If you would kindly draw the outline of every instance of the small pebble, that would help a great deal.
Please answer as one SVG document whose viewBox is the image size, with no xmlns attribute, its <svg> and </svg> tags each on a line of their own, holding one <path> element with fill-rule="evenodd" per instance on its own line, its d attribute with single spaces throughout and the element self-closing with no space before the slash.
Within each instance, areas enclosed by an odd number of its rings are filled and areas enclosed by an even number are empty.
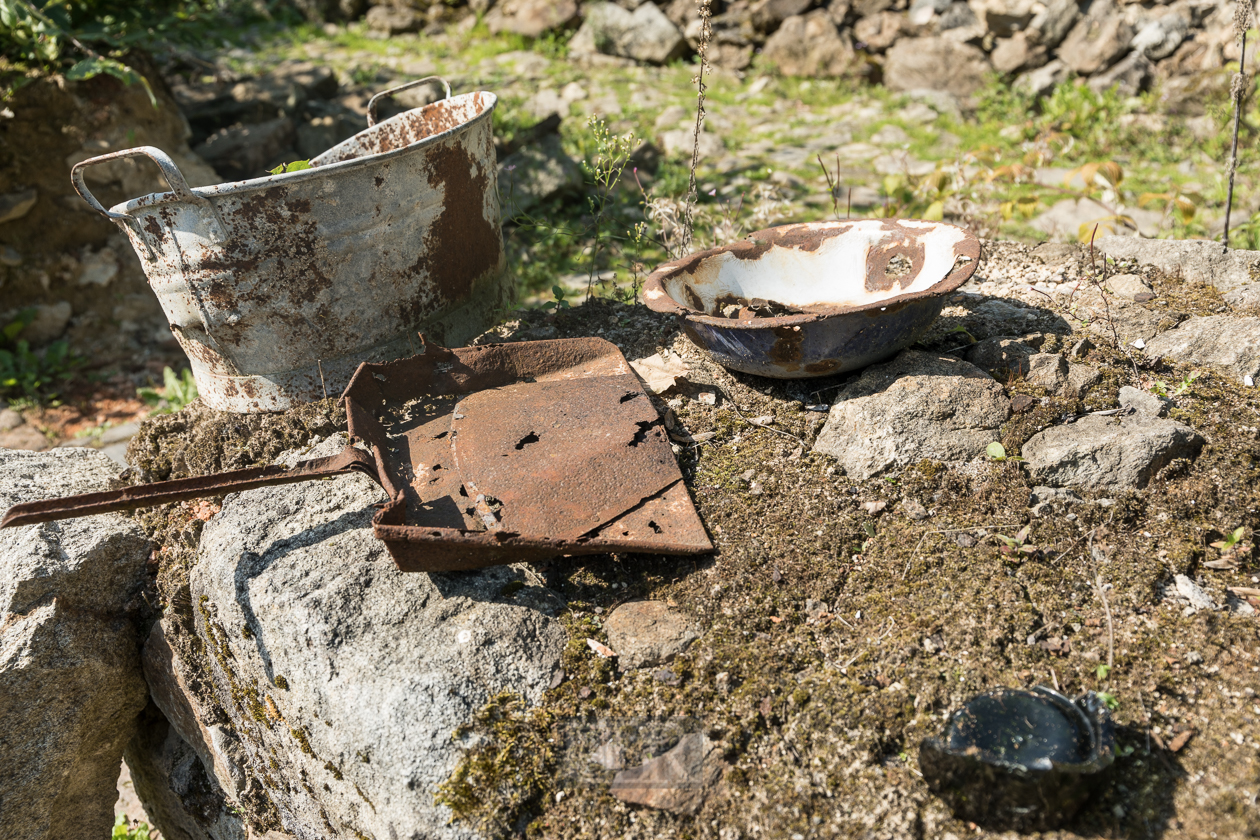
<svg viewBox="0 0 1260 840">
<path fill-rule="evenodd" d="M 929 518 L 929 513 L 925 506 L 915 500 L 904 500 L 901 506 L 903 511 L 908 518 L 915 521 L 919 521 Z"/>
<path fill-rule="evenodd" d="M 1021 394 L 1011 398 L 1010 405 L 1012 413 L 1022 413 L 1032 408 L 1035 401 L 1033 397 Z"/>
</svg>

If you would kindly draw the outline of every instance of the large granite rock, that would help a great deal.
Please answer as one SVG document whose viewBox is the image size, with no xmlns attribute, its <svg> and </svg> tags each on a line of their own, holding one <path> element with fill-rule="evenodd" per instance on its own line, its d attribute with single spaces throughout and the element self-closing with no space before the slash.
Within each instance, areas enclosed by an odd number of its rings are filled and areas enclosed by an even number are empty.
<svg viewBox="0 0 1260 840">
<path fill-rule="evenodd" d="M 509 155 L 499 164 L 498 185 L 504 218 L 508 220 L 521 213 L 527 213 L 545 202 L 562 194 L 580 189 L 584 182 L 581 165 L 566 153 L 559 134 L 547 134 L 534 144 L 527 145 Z"/>
<path fill-rule="evenodd" d="M 539 38 L 550 30 L 565 28 L 578 19 L 578 7 L 575 0 L 505 0 L 494 5 L 486 17 L 487 24 L 493 33 L 510 32 L 533 38 Z"/>
<path fill-rule="evenodd" d="M 1196 458 L 1205 440 L 1193 429 L 1175 421 L 1158 419 L 1147 413 L 1141 412 L 1127 417 L 1085 416 L 1074 423 L 1051 427 L 1033 436 L 1024 446 L 1021 451 L 1034 484 L 1056 487 L 1071 487 L 1102 492 L 1114 492 L 1145 487 L 1161 469 L 1176 458 Z"/>
<path fill-rule="evenodd" d="M 1080 75 L 1091 75 L 1110 67 L 1126 53 L 1135 32 L 1122 10 L 1109 0 L 1098 0 L 1089 6 L 1089 11 L 1073 28 L 1059 47 L 1058 56 L 1070 68 Z"/>
<path fill-rule="evenodd" d="M 234 803 L 229 800 L 220 785 L 209 775 L 198 752 L 180 736 L 152 703 L 141 718 L 140 731 L 127 746 L 125 757 L 135 790 L 150 824 L 160 828 L 161 836 L 167 840 L 247 840 L 247 830 Z"/>
<path fill-rule="evenodd" d="M 140 668 L 138 633 L 131 616 L 137 608 L 151 546 L 137 527 L 122 516 L 113 514 L 7 529 L 0 538 L 0 744 L 0 823 L 9 839 L 108 837 L 124 747 L 136 732 L 136 720 L 148 696 Z M 0 451 L 0 512 L 19 502 L 107 489 L 118 468 L 107 457 L 88 449 L 61 449 L 39 453 Z"/>
<path fill-rule="evenodd" d="M 1164 357 L 1188 364 L 1215 366 L 1229 371 L 1241 380 L 1246 377 L 1260 378 L 1260 317 L 1243 318 L 1221 315 L 1189 318 L 1175 329 L 1160 334 L 1147 343 L 1144 352 L 1151 358 Z"/>
<path fill-rule="evenodd" d="M 1128 237 L 1107 236 L 1099 239 L 1094 246 L 1103 254 L 1118 259 L 1133 259 L 1141 264 L 1154 266 L 1167 274 L 1181 277 L 1184 281 L 1210 284 L 1225 293 L 1249 284 L 1260 282 L 1260 251 L 1227 249 L 1219 243 L 1205 240 L 1159 240 Z"/>
<path fill-rule="evenodd" d="M 451 774 L 460 754 L 450 734 L 494 693 L 508 689 L 535 703 L 556 677 L 566 635 L 553 615 L 563 602 L 537 582 L 528 567 L 504 567 L 464 574 L 403 574 L 369 528 L 374 505 L 385 497 L 378 486 L 360 475 L 331 479 L 229 495 L 219 513 L 206 524 L 189 582 L 197 632 L 206 649 L 202 664 L 146 653 L 146 663 L 154 669 L 155 697 L 171 724 L 202 759 L 209 755 L 212 772 L 256 829 L 279 828 L 303 840 L 370 837 L 471 837 L 468 826 L 448 824 L 450 813 L 434 803 L 435 788 Z M 185 691 L 192 679 L 208 685 L 212 709 Z M 316 457 L 338 451 L 343 442 L 335 436 L 300 457 Z"/>
<path fill-rule="evenodd" d="M 238 740 L 231 733 L 216 705 L 194 689 L 189 680 L 201 679 L 195 668 L 189 668 L 169 645 L 161 621 L 153 627 L 143 649 L 143 671 L 149 687 L 151 703 L 142 718 L 140 731 L 127 748 L 126 759 L 137 793 L 151 821 L 171 840 L 240 840 L 246 835 L 238 795 L 247 790 L 241 767 L 241 751 Z"/>
<path fill-rule="evenodd" d="M 1236 308 L 1245 309 L 1260 309 L 1260 282 L 1255 282 L 1238 287 L 1224 296 L 1225 300 Z"/>
<path fill-rule="evenodd" d="M 1028 359 L 1038 351 L 1016 337 L 996 336 L 976 342 L 962 351 L 962 355 L 965 360 L 1002 381 L 1012 378 L 1023 377 L 1029 370 Z"/>
<path fill-rule="evenodd" d="M 1048 0 L 1041 11 L 1032 18 L 1027 31 L 1029 38 L 1049 50 L 1058 46 L 1070 32 L 1080 15 L 1080 8 L 1075 0 Z"/>
<path fill-rule="evenodd" d="M 569 43 L 570 50 L 577 55 L 601 53 L 654 64 L 663 64 L 686 53 L 688 47 L 684 35 L 657 5 L 649 2 L 641 4 L 632 12 L 610 2 L 594 3 L 586 8 L 584 21 Z"/>
<path fill-rule="evenodd" d="M 949 462 L 965 462 L 983 455 L 988 444 L 999 439 L 998 427 L 1010 416 L 1009 402 L 997 381 L 974 365 L 951 357 L 916 351 L 904 351 L 891 362 L 868 368 L 856 382 L 846 387 L 832 407 L 826 424 L 813 449 L 836 457 L 851 478 L 866 479 L 888 470 L 908 466 L 926 458 Z"/>
<path fill-rule="evenodd" d="M 927 90 L 945 91 L 961 99 L 971 97 L 983 87 L 991 67 L 983 52 L 976 47 L 942 36 L 900 39 L 888 50 L 884 70 L 884 82 L 890 89 L 898 91 Z"/>
<path fill-rule="evenodd" d="M 780 72 L 793 76 L 830 77 L 843 75 L 853 67 L 855 53 L 847 35 L 839 32 L 825 10 L 816 10 L 806 15 L 788 17 L 767 41 L 763 49 L 763 56 L 778 67 Z"/>
</svg>

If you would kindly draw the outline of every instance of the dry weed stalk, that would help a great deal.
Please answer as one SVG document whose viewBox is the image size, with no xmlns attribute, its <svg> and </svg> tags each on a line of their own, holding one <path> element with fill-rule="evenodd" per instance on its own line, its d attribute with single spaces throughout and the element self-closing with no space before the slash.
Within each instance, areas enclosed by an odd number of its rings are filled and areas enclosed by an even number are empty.
<svg viewBox="0 0 1260 840">
<path fill-rule="evenodd" d="M 1236 0 L 1234 23 L 1235 34 L 1240 43 L 1239 70 L 1232 80 L 1231 91 L 1233 110 L 1232 140 L 1230 157 L 1228 165 L 1228 185 L 1223 237 L 1225 248 L 1229 247 L 1229 233 L 1235 177 L 1237 166 L 1238 139 L 1244 95 L 1247 85 L 1247 77 L 1245 67 L 1247 40 L 1247 33 L 1254 11 L 1254 0 Z"/>
<path fill-rule="evenodd" d="M 1089 240 L 1089 251 L 1090 269 L 1086 281 L 1100 298 L 1103 306 L 1102 321 L 1110 335 L 1113 348 L 1125 356 L 1133 371 L 1136 382 L 1140 383 L 1141 377 L 1135 359 L 1120 337 L 1115 319 L 1112 313 L 1110 300 L 1112 294 L 1106 285 L 1111 271 L 1104 257 L 1102 271 L 1098 271 L 1094 242 L 1098 229 L 1096 222 Z M 1078 316 L 1075 311 L 1074 304 L 1079 287 L 1070 294 L 1066 302 L 1059 303 L 1050 295 L 1039 289 L 1033 290 L 1049 300 L 1052 310 L 1084 327 L 1089 326 L 1089 321 Z"/>
<path fill-rule="evenodd" d="M 707 65 L 707 49 L 712 37 L 711 12 L 711 0 L 698 0 L 698 12 L 701 25 L 697 47 L 699 62 L 699 71 L 692 81 L 697 87 L 696 117 L 693 132 L 693 146 L 688 189 L 684 211 L 680 249 L 682 254 L 687 253 L 690 249 L 694 227 L 694 214 L 697 194 L 696 171 L 699 165 L 700 151 L 700 134 L 702 130 L 705 116 L 705 102 L 706 86 L 704 76 Z"/>
<path fill-rule="evenodd" d="M 685 199 L 673 198 L 651 195 L 640 182 L 639 187 L 643 197 L 644 214 L 649 227 L 655 230 L 654 239 L 665 251 L 671 260 L 684 256 L 692 250 L 718 246 L 741 239 L 748 231 L 769 228 L 786 217 L 790 202 L 784 199 L 775 186 L 767 183 L 760 183 L 754 188 L 750 200 L 743 194 L 734 202 L 720 202 L 710 207 L 692 207 L 692 237 L 685 237 L 687 204 Z M 711 239 L 707 239 L 703 234 L 707 230 L 711 232 Z M 701 236 L 695 236 L 696 229 L 701 232 Z"/>
</svg>

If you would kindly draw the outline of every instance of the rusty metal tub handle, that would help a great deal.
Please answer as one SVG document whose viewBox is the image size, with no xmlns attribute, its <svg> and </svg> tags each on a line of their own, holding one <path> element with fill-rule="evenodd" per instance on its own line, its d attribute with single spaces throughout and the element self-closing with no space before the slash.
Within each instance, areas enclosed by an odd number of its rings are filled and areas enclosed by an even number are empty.
<svg viewBox="0 0 1260 840">
<path fill-rule="evenodd" d="M 104 208 L 87 187 L 84 178 L 84 171 L 89 167 L 120 159 L 143 156 L 147 157 L 157 164 L 172 193 L 178 200 L 207 209 L 209 213 L 211 223 L 209 239 L 213 242 L 223 242 L 226 229 L 214 204 L 208 199 L 193 192 L 174 161 L 164 152 L 156 147 L 141 146 L 94 157 L 77 163 L 72 167 L 71 176 L 74 189 L 93 209 L 112 220 L 131 226 L 136 233 L 149 249 L 150 260 L 157 258 L 153 247 L 141 231 L 135 218 L 129 214 L 113 212 Z"/>
<path fill-rule="evenodd" d="M 386 90 L 375 95 L 369 100 L 367 111 L 368 122 L 369 128 L 377 123 L 377 103 L 381 99 L 435 80 L 441 83 L 445 91 L 445 99 L 450 99 L 452 94 L 450 85 L 444 78 L 435 75 L 412 81 L 403 84 Z"/>
<path fill-rule="evenodd" d="M 376 462 L 370 455 L 352 446 L 346 446 L 339 455 L 303 461 L 291 468 L 276 466 L 252 468 L 211 475 L 129 487 L 115 491 L 86 494 L 18 504 L 11 507 L 0 522 L 0 529 L 57 520 L 133 509 L 262 487 L 285 484 L 356 472 L 363 473 L 379 483 Z"/>
</svg>

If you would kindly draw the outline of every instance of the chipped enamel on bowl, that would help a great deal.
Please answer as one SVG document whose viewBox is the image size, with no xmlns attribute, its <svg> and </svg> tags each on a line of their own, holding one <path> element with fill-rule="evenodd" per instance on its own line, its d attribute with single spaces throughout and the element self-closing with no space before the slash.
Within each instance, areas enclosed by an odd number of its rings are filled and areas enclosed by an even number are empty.
<svg viewBox="0 0 1260 840">
<path fill-rule="evenodd" d="M 944 223 L 909 220 L 863 220 L 787 225 L 756 232 L 743 241 L 693 254 L 661 266 L 645 281 L 644 298 L 651 310 L 678 315 L 685 333 L 726 368 L 776 378 L 806 378 L 856 370 L 885 359 L 916 341 L 939 314 L 947 294 L 965 283 L 974 273 L 981 252 L 977 238 L 964 228 Z M 722 316 L 723 309 L 740 300 L 769 300 L 796 310 L 792 315 L 744 320 Z"/>
</svg>

